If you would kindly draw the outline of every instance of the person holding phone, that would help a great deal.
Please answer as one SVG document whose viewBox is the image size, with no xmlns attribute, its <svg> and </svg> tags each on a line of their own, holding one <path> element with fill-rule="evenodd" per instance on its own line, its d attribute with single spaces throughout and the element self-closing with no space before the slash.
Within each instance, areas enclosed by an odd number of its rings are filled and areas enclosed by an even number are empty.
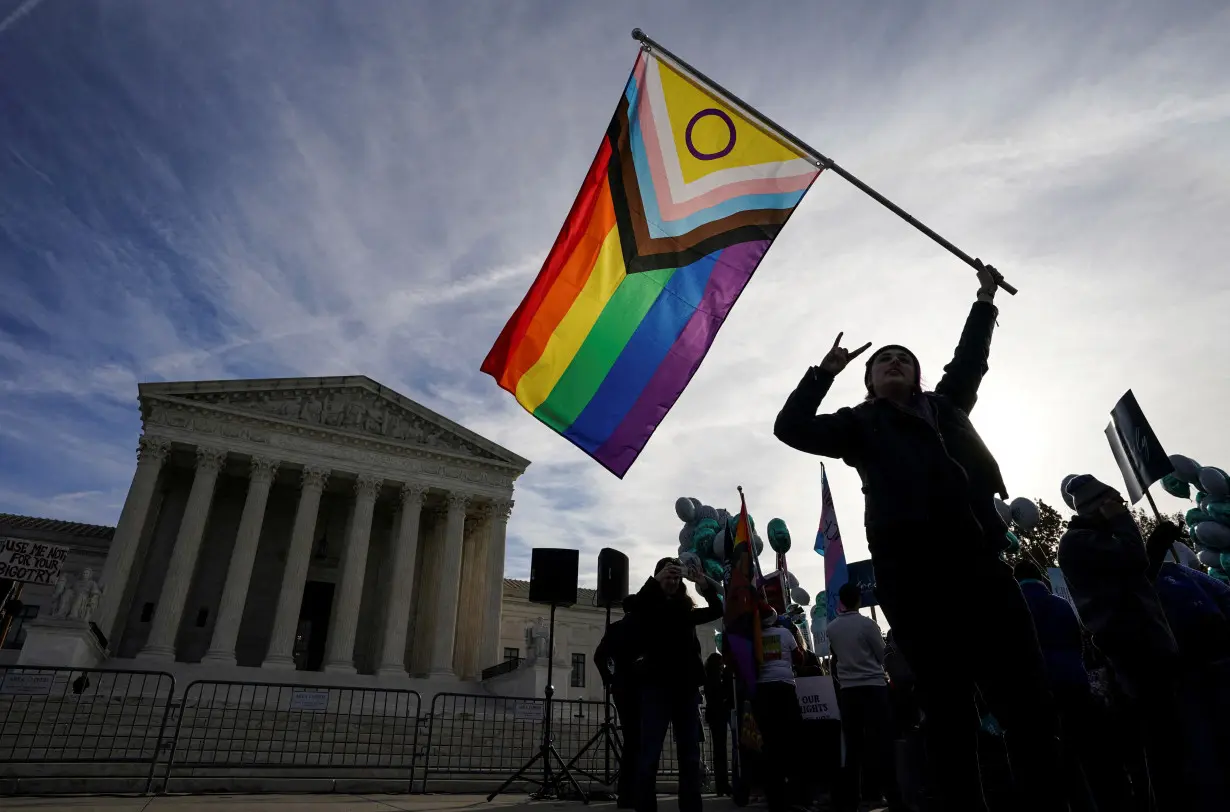
<svg viewBox="0 0 1230 812">
<path fill-rule="evenodd" d="M 637 680 L 640 692 L 640 739 L 636 783 L 636 812 L 656 812 L 656 788 L 657 768 L 668 727 L 673 728 L 679 766 L 678 804 L 681 812 L 698 812 L 701 808 L 700 688 L 705 682 L 705 672 L 695 628 L 721 618 L 723 611 L 716 584 L 701 573 L 686 572 L 678 558 L 663 558 L 655 566 L 654 577 L 648 579 L 636 595 L 636 610 L 630 617 L 632 624 L 631 637 L 639 655 Z M 703 608 L 696 607 L 683 582 L 685 577 L 695 583 L 706 604 Z"/>
<path fill-rule="evenodd" d="M 780 441 L 802 452 L 841 459 L 859 472 L 865 496 L 866 533 L 876 578 L 876 594 L 900 648 L 914 670 L 920 702 L 928 720 L 924 732 L 934 810 L 985 810 L 977 758 L 977 729 L 973 719 L 975 689 L 980 690 L 1007 734 L 1018 792 L 1032 812 L 1068 809 L 1053 777 L 1059 774 L 1057 721 L 1031 616 L 1009 568 L 998 556 L 1007 546 L 1007 528 L 995 509 L 994 495 L 1008 496 L 999 467 L 969 419 L 985 372 L 998 311 L 993 301 L 1001 274 L 976 260 L 979 288 L 952 360 L 934 391 L 924 392 L 919 359 L 904 345 L 888 345 L 869 355 L 863 378 L 866 391 L 864 402 L 826 414 L 816 413 L 838 374 L 872 346 L 869 342 L 852 351 L 841 346 L 841 332 L 820 364 L 808 370 L 779 413 L 773 431 Z M 925 610 L 958 588 L 962 596 L 961 635 L 954 640 L 950 624 L 936 622 L 935 612 Z"/>
</svg>

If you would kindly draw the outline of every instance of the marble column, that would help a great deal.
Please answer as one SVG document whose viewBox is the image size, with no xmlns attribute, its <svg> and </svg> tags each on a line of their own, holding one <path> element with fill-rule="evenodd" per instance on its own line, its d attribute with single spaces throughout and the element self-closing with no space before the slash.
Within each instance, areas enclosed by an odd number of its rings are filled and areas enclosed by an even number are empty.
<svg viewBox="0 0 1230 812">
<path fill-rule="evenodd" d="M 170 449 L 170 441 L 157 437 L 141 436 L 137 451 L 138 463 L 109 548 L 100 581 L 104 591 L 98 608 L 93 616 L 94 621 L 109 641 L 114 640 L 116 620 L 123 608 L 122 604 L 133 570 L 134 562 L 148 518 L 159 475 Z"/>
<path fill-rule="evenodd" d="M 466 522 L 462 554 L 459 608 L 455 638 L 453 665 L 455 674 L 463 680 L 476 680 L 480 676 L 481 668 L 496 663 L 482 663 L 480 656 L 480 643 L 485 572 L 485 563 L 483 559 L 484 537 L 488 528 L 483 511 L 478 515 Z"/>
<path fill-rule="evenodd" d="M 435 677 L 454 677 L 453 659 L 460 592 L 461 568 L 464 537 L 465 516 L 470 500 L 466 494 L 452 493 L 447 497 L 448 510 L 446 530 L 440 557 L 439 590 L 436 607 L 429 675 Z"/>
<path fill-rule="evenodd" d="M 321 496 L 331 471 L 321 467 L 305 466 L 302 475 L 301 493 L 293 525 L 290 545 L 287 554 L 268 651 L 262 667 L 280 669 L 294 669 L 293 650 L 304 589 L 309 567 Z"/>
<path fill-rule="evenodd" d="M 411 645 L 410 673 L 414 676 L 426 676 L 430 670 L 432 652 L 434 645 L 441 556 L 446 528 L 447 512 L 434 506 L 427 512 L 428 528 L 423 540 L 423 548 L 420 552 L 422 560 L 417 585 L 413 623 L 413 639 Z"/>
<path fill-rule="evenodd" d="M 414 601 L 414 581 L 421 513 L 427 486 L 419 483 L 406 483 L 400 491 L 400 512 L 397 523 L 398 533 L 395 539 L 391 565 L 388 574 L 387 602 L 377 672 L 378 676 L 406 677 L 405 657 L 406 639 L 410 611 Z"/>
<path fill-rule="evenodd" d="M 232 666 L 236 664 L 235 647 L 246 601 L 253 567 L 261 534 L 268 496 L 279 462 L 254 455 L 251 461 L 251 471 L 248 490 L 230 561 L 209 650 L 203 658 L 203 662 Z"/>
<path fill-rule="evenodd" d="M 375 501 L 383 481 L 380 477 L 360 475 L 355 485 L 355 502 L 343 556 L 341 578 L 333 605 L 331 621 L 327 639 L 327 653 L 324 670 L 333 673 L 357 674 L 353 663 L 355 642 L 370 541 L 370 534 Z"/>
<path fill-rule="evenodd" d="M 488 506 L 489 525 L 485 537 L 485 577 L 481 611 L 482 631 L 479 646 L 480 669 L 499 663 L 502 659 L 500 642 L 501 638 L 503 581 L 505 560 L 507 526 L 514 503 L 510 500 L 500 500 Z"/>
<path fill-rule="evenodd" d="M 227 452 L 223 449 L 198 447 L 196 451 L 196 471 L 157 604 L 149 636 L 138 657 L 143 659 L 170 662 L 175 660 L 175 643 L 198 558 L 201 543 L 209 515 L 218 474 L 224 464 Z"/>
</svg>

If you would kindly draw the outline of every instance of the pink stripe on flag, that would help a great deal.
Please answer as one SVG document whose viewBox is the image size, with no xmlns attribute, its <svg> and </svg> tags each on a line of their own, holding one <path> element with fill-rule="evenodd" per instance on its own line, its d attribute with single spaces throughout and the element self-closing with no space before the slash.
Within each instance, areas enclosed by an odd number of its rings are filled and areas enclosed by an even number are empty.
<svg viewBox="0 0 1230 812">
<path fill-rule="evenodd" d="M 812 169 L 792 176 L 745 180 L 727 184 L 693 198 L 677 202 L 673 199 L 647 89 L 644 78 L 644 68 L 643 64 L 637 70 L 637 79 L 639 98 L 637 106 L 637 121 L 645 146 L 646 155 L 650 165 L 650 179 L 661 217 L 669 221 L 678 220 L 735 197 L 760 194 L 774 194 L 803 191 L 815 180 L 818 170 Z"/>
</svg>

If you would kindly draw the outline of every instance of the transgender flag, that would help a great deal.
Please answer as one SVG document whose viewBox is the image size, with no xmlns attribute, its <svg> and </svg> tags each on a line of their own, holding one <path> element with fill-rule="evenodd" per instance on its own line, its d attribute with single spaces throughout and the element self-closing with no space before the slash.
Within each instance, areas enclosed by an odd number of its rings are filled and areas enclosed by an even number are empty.
<svg viewBox="0 0 1230 812">
<path fill-rule="evenodd" d="M 841 607 L 837 592 L 848 580 L 847 564 L 826 472 L 822 462 L 822 509 L 819 526 L 815 542 L 815 551 L 825 557 L 825 588 L 827 600 L 827 616 L 829 620 L 835 618 Z"/>
</svg>

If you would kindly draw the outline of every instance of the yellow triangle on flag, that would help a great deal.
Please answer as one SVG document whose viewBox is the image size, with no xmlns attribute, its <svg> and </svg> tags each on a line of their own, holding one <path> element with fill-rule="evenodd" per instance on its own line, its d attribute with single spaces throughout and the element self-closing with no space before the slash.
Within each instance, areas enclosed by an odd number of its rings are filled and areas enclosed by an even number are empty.
<svg viewBox="0 0 1230 812">
<path fill-rule="evenodd" d="M 661 60 L 655 60 L 651 66 L 658 69 L 675 147 L 685 184 L 717 171 L 751 165 L 788 162 L 804 156 L 753 125 L 748 120 Z"/>
</svg>

